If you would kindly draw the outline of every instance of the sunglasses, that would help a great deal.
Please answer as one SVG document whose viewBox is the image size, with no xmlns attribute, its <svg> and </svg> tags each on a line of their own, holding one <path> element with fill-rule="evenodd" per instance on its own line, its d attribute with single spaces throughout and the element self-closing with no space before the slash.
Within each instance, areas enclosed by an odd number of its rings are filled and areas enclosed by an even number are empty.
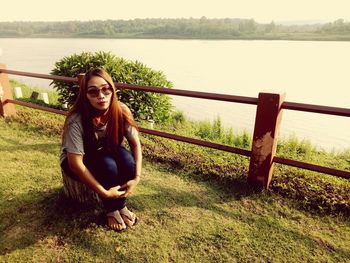
<svg viewBox="0 0 350 263">
<path fill-rule="evenodd" d="M 94 97 L 98 97 L 100 93 L 100 90 L 105 96 L 109 95 L 113 92 L 113 88 L 107 84 L 105 85 L 103 85 L 100 89 L 95 87 L 89 88 L 88 87 L 87 93 L 89 96 Z"/>
</svg>

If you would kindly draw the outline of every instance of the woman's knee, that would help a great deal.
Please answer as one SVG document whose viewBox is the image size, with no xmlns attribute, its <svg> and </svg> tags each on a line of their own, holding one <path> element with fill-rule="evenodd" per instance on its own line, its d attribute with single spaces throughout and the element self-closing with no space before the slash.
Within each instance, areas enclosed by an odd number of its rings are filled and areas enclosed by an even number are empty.
<svg viewBox="0 0 350 263">
<path fill-rule="evenodd" d="M 118 165 L 123 172 L 129 174 L 129 176 L 133 176 L 135 168 L 135 161 L 133 155 L 127 150 L 123 147 L 119 147 L 116 158 Z"/>
<path fill-rule="evenodd" d="M 136 164 L 135 163 L 135 162 L 134 158 L 130 152 L 126 149 L 123 147 L 119 147 L 117 154 L 118 159 L 124 163 Z"/>
<path fill-rule="evenodd" d="M 123 147 L 120 147 L 118 151 L 117 157 L 117 161 L 120 161 L 122 163 L 133 167 L 135 165 L 135 161 L 133 155 L 128 150 Z"/>
<path fill-rule="evenodd" d="M 117 164 L 115 160 L 112 156 L 106 155 L 102 155 L 104 156 L 95 156 L 88 158 L 84 159 L 84 162 L 87 167 L 94 175 L 98 175 L 100 174 L 104 176 L 113 177 L 117 176 L 118 174 L 118 168 Z"/>
<path fill-rule="evenodd" d="M 116 162 L 114 158 L 110 156 L 103 156 L 100 161 L 101 163 L 101 170 L 105 173 L 111 176 L 117 176 L 118 174 L 118 167 Z"/>
</svg>

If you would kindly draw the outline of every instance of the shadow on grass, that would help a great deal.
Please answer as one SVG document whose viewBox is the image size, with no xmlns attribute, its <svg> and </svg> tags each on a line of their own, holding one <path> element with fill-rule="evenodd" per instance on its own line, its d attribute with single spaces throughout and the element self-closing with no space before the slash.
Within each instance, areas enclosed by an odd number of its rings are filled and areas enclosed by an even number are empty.
<svg viewBox="0 0 350 263">
<path fill-rule="evenodd" d="M 84 233 L 80 231 L 85 228 L 93 222 L 100 224 L 104 224 L 100 209 L 92 206 L 79 204 L 66 198 L 62 189 L 53 189 L 45 192 L 30 192 L 21 196 L 16 195 L 16 197 L 10 200 L 5 200 L 9 203 L 0 213 L 0 217 L 2 220 L 0 224 L 0 255 L 4 255 L 13 251 L 23 249 L 39 242 L 50 236 L 55 237 L 53 245 L 58 247 L 63 246 L 68 242 L 79 246 L 79 243 L 75 243 L 74 237 L 74 233 L 79 233 L 79 240 Z"/>
<path fill-rule="evenodd" d="M 5 255 L 17 250 L 21 250 L 34 245 L 38 246 L 42 242 L 52 241 L 49 247 L 57 250 L 67 247 L 79 247 L 92 250 L 96 247 L 106 246 L 106 242 L 102 240 L 96 240 L 96 236 L 90 234 L 86 229 L 93 228 L 90 224 L 105 225 L 105 220 L 102 211 L 92 206 L 83 206 L 69 200 L 65 197 L 62 189 L 53 189 L 48 191 L 31 193 L 20 196 L 16 196 L 16 200 L 9 200 L 7 207 L 0 212 L 1 221 L 0 226 L 1 235 L 0 240 L 0 255 Z M 325 249 L 330 254 L 334 254 L 343 257 L 350 257 L 350 251 L 334 246 L 315 236 L 310 236 L 291 227 L 274 220 L 271 216 L 252 214 L 247 213 L 243 215 L 235 209 L 226 210 L 217 205 L 222 201 L 223 196 L 217 195 L 210 188 L 199 194 L 166 186 L 162 186 L 151 181 L 145 182 L 145 187 L 156 191 L 152 193 L 135 195 L 129 200 L 131 205 L 137 212 L 148 211 L 155 211 L 154 217 L 160 222 L 166 217 L 164 223 L 158 226 L 158 232 L 167 229 L 168 219 L 173 223 L 178 221 L 176 214 L 164 214 L 165 209 L 181 207 L 197 207 L 209 210 L 233 221 L 240 221 L 251 226 L 246 238 L 253 240 L 261 238 L 270 240 L 269 245 L 276 245 L 279 241 L 278 236 L 291 236 L 294 241 L 304 246 Z M 221 231 L 227 231 L 235 233 L 235 229 L 226 229 L 223 225 Z M 208 198 L 203 199 L 201 194 L 209 194 Z M 232 195 L 231 197 L 225 195 L 225 198 L 238 198 Z M 269 233 L 275 233 L 273 237 L 268 237 Z M 147 224 L 143 224 L 142 228 L 148 228 Z M 144 241 L 140 240 L 140 244 Z"/>
<path fill-rule="evenodd" d="M 168 221 L 178 222 L 180 216 L 192 216 L 191 214 L 187 215 L 179 215 L 176 211 L 170 212 L 174 208 L 184 207 L 188 208 L 192 207 L 199 208 L 210 211 L 214 215 L 219 215 L 227 219 L 232 222 L 236 221 L 250 226 L 247 234 L 247 238 L 256 244 L 262 244 L 268 240 L 267 246 L 271 246 L 271 251 L 275 250 L 274 246 L 281 242 L 281 237 L 288 236 L 287 240 L 295 242 L 295 246 L 325 250 L 329 254 L 342 258 L 346 258 L 350 257 L 350 250 L 336 246 L 324 240 L 317 235 L 311 235 L 293 227 L 294 224 L 287 225 L 279 219 L 276 219 L 274 213 L 259 213 L 246 207 L 242 207 L 238 201 L 238 208 L 221 206 L 223 204 L 233 200 L 239 200 L 244 197 L 256 194 L 256 190 L 245 187 L 242 190 L 241 184 L 237 184 L 234 188 L 226 189 L 229 192 L 221 192 L 222 188 L 215 185 L 206 183 L 205 188 L 196 193 L 169 185 L 170 186 L 164 186 L 150 180 L 144 183 L 145 187 L 156 191 L 151 194 L 141 194 L 133 196 L 130 202 L 132 207 L 139 211 L 151 211 L 157 222 L 161 222 L 158 227 L 167 229 Z M 222 226 L 218 228 L 218 236 L 221 237 L 223 233 L 231 232 L 227 235 L 235 234 L 236 229 L 229 227 Z M 259 253 L 264 254 L 265 247 L 256 247 L 261 251 L 257 251 L 257 257 L 260 257 Z M 198 237 L 198 242 L 203 242 L 203 237 Z M 194 222 L 208 219 L 197 218 Z M 190 241 L 194 242 L 191 235 Z M 289 244 L 283 244 L 283 246 L 289 246 Z M 195 231 L 194 236 L 199 234 Z M 241 208 L 246 212 L 242 213 Z"/>
<path fill-rule="evenodd" d="M 302 175 L 302 173 L 291 172 L 290 170 L 286 170 L 284 174 L 276 174 L 270 186 L 269 190 L 258 189 L 248 184 L 247 179 L 248 170 L 244 169 L 239 169 L 231 176 L 224 176 L 217 172 L 211 173 L 210 171 L 198 172 L 196 167 L 187 167 L 183 164 L 179 166 L 169 161 L 160 161 L 151 159 L 152 164 L 164 170 L 176 172 L 181 177 L 192 180 L 196 182 L 205 182 L 224 193 L 229 198 L 241 199 L 243 197 L 255 195 L 259 198 L 262 195 L 278 195 L 288 202 L 293 208 L 315 214 L 322 215 L 337 215 L 349 217 L 350 213 L 349 198 L 348 184 L 341 188 L 335 184 L 324 182 L 318 179 L 311 180 L 311 177 Z M 319 189 L 315 189 L 313 185 L 319 186 Z"/>
<path fill-rule="evenodd" d="M 238 212 L 234 210 L 230 211 L 223 209 L 219 206 L 221 203 L 229 201 L 229 199 L 237 199 L 237 197 L 232 195 L 221 194 L 216 190 L 212 189 L 202 190 L 196 193 L 192 193 L 188 191 L 179 189 L 172 187 L 161 186 L 156 183 L 147 181 L 143 183 L 145 187 L 157 191 L 153 194 L 139 194 L 132 197 L 129 201 L 132 207 L 137 211 L 148 211 L 146 210 L 158 211 L 180 207 L 195 207 L 211 211 L 213 212 L 232 219 L 238 219 L 240 216 Z"/>
<path fill-rule="evenodd" d="M 44 192 L 37 191 L 15 196 L 16 197 L 4 201 L 6 204 L 0 213 L 1 222 L 0 225 L 0 255 L 5 255 L 16 250 L 20 250 L 38 243 L 42 242 L 49 237 L 54 238 L 52 245 L 58 248 L 68 244 L 79 247 L 88 247 L 90 242 L 98 243 L 98 240 L 91 241 L 91 236 L 83 230 L 91 227 L 92 223 L 102 226 L 106 226 L 106 221 L 102 210 L 96 206 L 88 205 L 82 205 L 66 198 L 62 189 L 52 189 Z M 198 195 L 190 193 L 184 190 L 180 190 L 173 187 L 162 187 L 149 181 L 144 185 L 148 188 L 156 189 L 156 193 L 151 195 L 143 194 L 136 195 L 130 198 L 129 202 L 135 211 L 160 210 L 172 207 L 190 207 L 195 206 L 210 210 L 236 219 L 238 215 L 234 212 L 228 212 L 217 207 L 218 200 L 223 197 L 211 198 L 205 202 Z"/>
<path fill-rule="evenodd" d="M 247 179 L 247 171 L 241 171 L 241 173 L 237 173 L 234 177 L 226 177 L 222 176 L 220 177 L 216 174 L 201 174 L 193 169 L 189 169 L 185 166 L 180 166 L 174 165 L 167 163 L 158 162 L 153 160 L 147 160 L 160 170 L 166 172 L 170 171 L 176 174 L 183 179 L 192 181 L 198 183 L 204 183 L 214 190 L 218 191 L 227 198 L 240 199 L 247 196 L 262 194 L 262 191 L 248 184 Z"/>
</svg>

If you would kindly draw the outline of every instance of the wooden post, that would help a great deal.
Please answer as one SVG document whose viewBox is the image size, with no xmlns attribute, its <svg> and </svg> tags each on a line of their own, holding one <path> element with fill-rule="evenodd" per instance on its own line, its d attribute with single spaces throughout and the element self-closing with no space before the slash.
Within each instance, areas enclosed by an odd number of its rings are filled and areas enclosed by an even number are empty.
<svg viewBox="0 0 350 263">
<path fill-rule="evenodd" d="M 0 97 L 0 115 L 3 117 L 13 115 L 16 113 L 14 105 L 10 103 L 9 103 L 4 102 L 8 99 L 13 99 L 12 92 L 11 93 L 10 83 L 8 78 L 8 74 L 0 72 L 0 93 L 4 93 Z M 2 64 L 0 64 L 0 69 L 6 69 L 6 65 Z"/>
<path fill-rule="evenodd" d="M 252 147 L 252 151 L 250 161 L 248 178 L 248 182 L 257 187 L 268 189 L 270 183 L 272 178 L 273 164 L 273 159 L 275 155 L 277 146 L 277 138 L 282 115 L 282 111 L 281 106 L 285 98 L 285 94 L 273 93 L 259 93 L 255 124 Z"/>
</svg>

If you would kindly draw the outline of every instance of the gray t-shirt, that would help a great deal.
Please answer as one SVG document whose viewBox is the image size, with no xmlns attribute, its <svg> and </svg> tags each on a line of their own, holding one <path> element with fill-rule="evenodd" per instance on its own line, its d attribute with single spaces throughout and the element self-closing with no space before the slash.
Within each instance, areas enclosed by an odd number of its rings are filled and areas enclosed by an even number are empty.
<svg viewBox="0 0 350 263">
<path fill-rule="evenodd" d="M 61 148 L 60 162 L 62 163 L 67 156 L 67 152 L 75 154 L 83 155 L 85 154 L 83 140 L 84 134 L 81 115 L 76 113 L 75 113 L 70 116 L 63 138 Z M 137 135 L 137 130 L 133 127 L 129 125 L 125 125 L 125 129 L 124 134 L 125 138 L 129 141 L 136 133 Z M 97 139 L 105 137 L 105 136 L 106 126 L 95 131 L 95 135 L 97 136 Z"/>
<path fill-rule="evenodd" d="M 84 134 L 81 116 L 79 114 L 75 113 L 69 118 L 65 133 L 64 134 L 62 141 L 61 150 L 60 162 L 62 163 L 62 161 L 66 158 L 67 154 L 67 152 L 76 154 L 83 155 L 85 154 L 83 140 Z"/>
</svg>

